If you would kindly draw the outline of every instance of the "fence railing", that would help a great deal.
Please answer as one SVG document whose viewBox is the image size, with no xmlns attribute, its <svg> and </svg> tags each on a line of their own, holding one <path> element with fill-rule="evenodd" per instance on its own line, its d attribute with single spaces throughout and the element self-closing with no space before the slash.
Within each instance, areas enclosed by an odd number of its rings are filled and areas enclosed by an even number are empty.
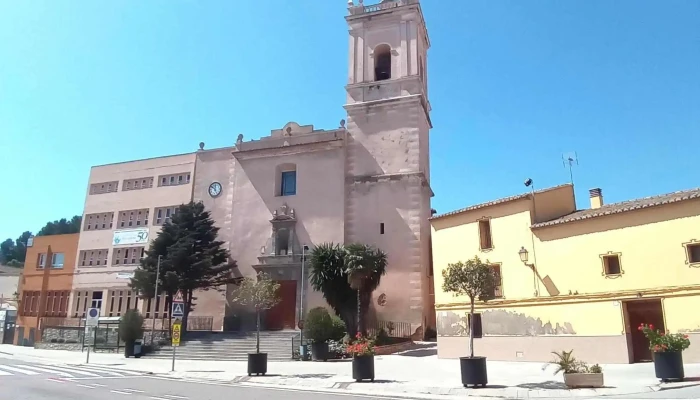
<svg viewBox="0 0 700 400">
<path fill-rule="evenodd" d="M 406 322 L 402 322 L 386 321 L 377 320 L 375 321 L 369 321 L 367 325 L 367 330 L 369 335 L 372 336 L 377 335 L 382 328 L 387 333 L 389 337 L 405 338 L 409 338 L 413 335 L 411 324 Z"/>
<path fill-rule="evenodd" d="M 189 316 L 187 322 L 187 331 L 213 331 L 213 316 Z"/>
</svg>

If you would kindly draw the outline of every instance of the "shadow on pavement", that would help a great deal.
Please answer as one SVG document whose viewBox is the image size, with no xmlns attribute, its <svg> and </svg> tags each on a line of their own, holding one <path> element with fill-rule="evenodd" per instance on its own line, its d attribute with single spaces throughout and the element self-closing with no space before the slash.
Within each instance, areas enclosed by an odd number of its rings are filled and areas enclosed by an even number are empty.
<svg viewBox="0 0 700 400">
<path fill-rule="evenodd" d="M 428 343 L 426 344 L 416 344 L 414 348 L 397 353 L 394 354 L 400 356 L 417 357 L 425 357 L 437 355 L 437 345 L 433 343 Z"/>
</svg>

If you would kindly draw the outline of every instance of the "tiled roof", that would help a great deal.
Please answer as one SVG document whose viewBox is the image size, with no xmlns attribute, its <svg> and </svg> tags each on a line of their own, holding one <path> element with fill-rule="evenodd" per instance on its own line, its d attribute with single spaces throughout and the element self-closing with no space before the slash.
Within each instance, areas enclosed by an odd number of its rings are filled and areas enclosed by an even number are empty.
<svg viewBox="0 0 700 400">
<path fill-rule="evenodd" d="M 693 189 L 643 198 L 605 205 L 599 208 L 595 209 L 580 210 L 553 220 L 539 223 L 532 225 L 532 228 L 550 226 L 593 218 L 608 215 L 618 214 L 624 212 L 648 208 L 693 199 L 700 199 L 700 188 Z"/>
<path fill-rule="evenodd" d="M 431 217 L 430 220 L 433 220 L 466 212 L 509 202 L 529 198 L 532 194 L 530 192 L 521 194 L 503 198 L 487 202 L 474 205 L 442 214 Z M 571 184 L 565 184 L 556 186 L 535 191 L 535 193 L 540 193 L 556 189 L 567 186 L 571 186 Z"/>
</svg>

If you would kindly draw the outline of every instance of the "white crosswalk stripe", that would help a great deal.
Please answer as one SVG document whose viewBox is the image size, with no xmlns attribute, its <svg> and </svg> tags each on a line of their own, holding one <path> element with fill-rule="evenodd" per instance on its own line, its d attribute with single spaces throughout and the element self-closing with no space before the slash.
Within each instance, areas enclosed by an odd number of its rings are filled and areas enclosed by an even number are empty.
<svg viewBox="0 0 700 400">
<path fill-rule="evenodd" d="M 72 380 L 76 379 L 80 380 L 96 378 L 123 378 L 141 376 L 145 375 L 144 373 L 117 369 L 109 369 L 109 366 L 77 365 L 41 364 L 0 364 L 0 377 L 18 375 L 22 375 L 33 376 L 42 374 L 46 376 Z"/>
<path fill-rule="evenodd" d="M 67 378 L 74 378 L 74 376 L 70 374 L 61 371 L 57 371 L 43 367 L 39 367 L 26 365 L 20 365 L 21 368 L 28 368 L 32 370 L 43 372 L 60 376 Z"/>
<path fill-rule="evenodd" d="M 8 371 L 15 372 L 26 375 L 38 375 L 39 373 L 34 371 L 17 368 L 7 365 L 1 365 L 0 363 L 0 370 L 4 370 Z"/>
</svg>

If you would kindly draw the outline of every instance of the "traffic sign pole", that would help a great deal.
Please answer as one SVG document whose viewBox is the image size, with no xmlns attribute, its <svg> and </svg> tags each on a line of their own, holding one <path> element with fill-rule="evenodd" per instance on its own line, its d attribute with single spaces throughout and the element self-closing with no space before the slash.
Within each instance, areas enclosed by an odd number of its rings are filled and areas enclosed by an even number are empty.
<svg viewBox="0 0 700 400">
<path fill-rule="evenodd" d="M 180 345 L 181 331 L 181 324 L 179 319 L 176 319 L 172 327 L 172 343 L 171 343 L 173 351 L 172 358 L 172 363 L 171 372 L 174 372 L 175 368 L 176 348 Z"/>
</svg>

